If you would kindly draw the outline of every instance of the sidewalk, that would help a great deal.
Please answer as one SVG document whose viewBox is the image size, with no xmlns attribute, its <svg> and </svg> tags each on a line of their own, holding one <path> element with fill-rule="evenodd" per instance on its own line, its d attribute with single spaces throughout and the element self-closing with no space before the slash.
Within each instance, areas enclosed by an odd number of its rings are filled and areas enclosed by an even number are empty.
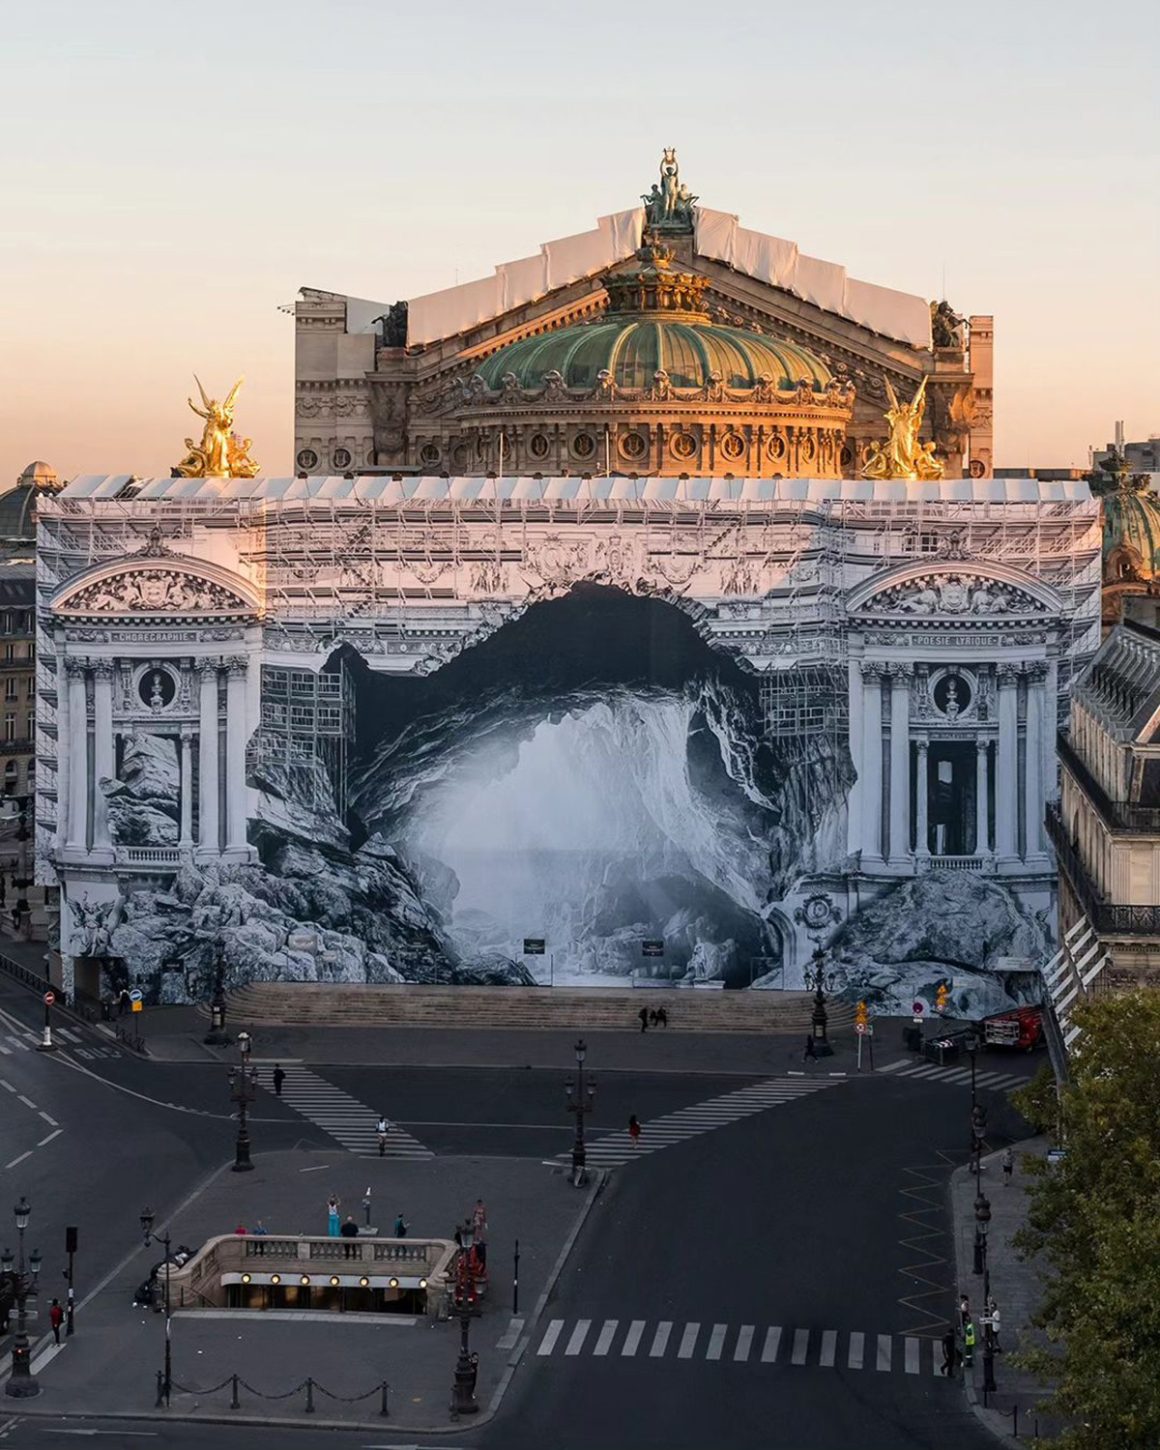
<svg viewBox="0 0 1160 1450">
<path fill-rule="evenodd" d="M 1026 1177 L 1020 1165 L 1024 1156 L 1042 1156 L 1050 1145 L 1044 1136 L 1014 1144 L 1015 1171 L 1010 1185 L 1004 1183 L 1000 1152 L 983 1157 L 982 1189 L 991 1206 L 987 1255 L 991 1292 L 1001 1313 L 1001 1353 L 994 1356 L 995 1393 L 983 1393 L 983 1278 L 974 1273 L 974 1253 L 976 1180 L 968 1163 L 953 1172 L 950 1186 L 959 1292 L 968 1293 L 978 1336 L 973 1368 L 967 1370 L 966 1392 L 978 1418 L 1005 1443 L 1013 1446 L 1035 1438 L 1055 1436 L 1062 1427 L 1035 1408 L 1046 1391 L 1039 1381 L 1012 1363 L 1012 1354 L 1036 1331 L 1029 1326 L 1040 1297 L 1040 1271 L 1035 1262 L 1019 1258 L 1010 1241 L 1027 1217 Z M 1018 1439 L 1011 1438 L 1017 1426 Z"/>
<path fill-rule="evenodd" d="M 376 1423 L 398 1430 L 447 1428 L 453 1372 L 459 1348 L 459 1321 L 336 1313 L 195 1311 L 174 1313 L 172 1343 L 174 1392 L 171 1410 L 156 1409 L 156 1376 L 163 1363 L 164 1316 L 132 1306 L 134 1291 L 163 1253 L 157 1245 L 137 1252 L 76 1314 L 76 1333 L 58 1352 L 42 1339 L 32 1352 L 42 1394 L 21 1404 L 21 1414 L 194 1418 L 290 1423 L 307 1415 L 305 1380 L 315 1381 L 310 1425 Z M 252 1173 L 220 1172 L 169 1224 L 174 1242 L 198 1246 L 207 1238 L 262 1219 L 271 1234 L 325 1233 L 325 1203 L 331 1191 L 364 1224 L 363 1195 L 371 1187 L 371 1223 L 387 1236 L 401 1211 L 413 1236 L 450 1237 L 480 1195 L 488 1205 L 490 1281 L 481 1315 L 471 1323 L 471 1349 L 479 1354 L 476 1424 L 505 1386 L 541 1295 L 547 1289 L 596 1193 L 571 1189 L 564 1175 L 535 1162 L 509 1159 L 440 1158 L 422 1163 L 354 1158 L 338 1150 L 258 1155 Z M 520 1326 L 512 1320 L 513 1245 L 519 1239 Z M 381 1419 L 381 1383 L 389 1384 L 389 1420 Z M 232 1375 L 240 1376 L 239 1409 L 231 1410 Z"/>
</svg>

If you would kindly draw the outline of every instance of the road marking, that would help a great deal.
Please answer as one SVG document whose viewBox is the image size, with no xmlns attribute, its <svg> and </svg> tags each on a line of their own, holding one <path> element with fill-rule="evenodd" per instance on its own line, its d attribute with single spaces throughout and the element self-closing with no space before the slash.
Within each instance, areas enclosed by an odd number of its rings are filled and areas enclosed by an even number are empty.
<svg viewBox="0 0 1160 1450">
<path fill-rule="evenodd" d="M 891 1367 L 891 1358 L 892 1350 L 891 1339 L 890 1335 L 878 1334 L 877 1339 L 877 1360 L 876 1367 L 878 1371 L 888 1372 Z"/>
<path fill-rule="evenodd" d="M 733 1357 L 735 1362 L 742 1362 L 748 1359 L 754 1332 L 754 1325 L 743 1325 L 740 1330 Z"/>
<path fill-rule="evenodd" d="M 47 1113 L 40 1109 L 39 1114 L 43 1120 L 53 1127 L 59 1127 L 59 1123 Z"/>
<path fill-rule="evenodd" d="M 850 1335 L 848 1353 L 848 1369 L 861 1369 L 863 1365 L 865 1336 L 863 1332 L 852 1332 Z"/>
<path fill-rule="evenodd" d="M 795 1330 L 791 1362 L 795 1365 L 804 1365 L 807 1359 L 810 1330 L 800 1328 Z"/>
<path fill-rule="evenodd" d="M 898 1059 L 878 1069 L 879 1073 L 883 1073 L 895 1071 L 907 1065 L 908 1059 Z"/>
<path fill-rule="evenodd" d="M 0 1043 L 0 1054 L 7 1055 L 11 1055 L 11 1049 L 6 1046 L 2 1043 Z"/>
<path fill-rule="evenodd" d="M 662 1321 L 658 1325 L 649 1353 L 650 1357 L 663 1357 L 672 1329 L 672 1321 Z"/>
<path fill-rule="evenodd" d="M 305 1167 L 299 1170 L 300 1173 L 310 1173 L 328 1170 L 331 1166 L 330 1164 Z"/>
<path fill-rule="evenodd" d="M 699 1322 L 690 1322 L 686 1324 L 678 1350 L 678 1359 L 687 1359 L 692 1358 L 700 1327 Z"/>
<path fill-rule="evenodd" d="M 0 1084 L 7 1090 L 12 1093 L 18 1092 L 14 1085 L 6 1080 L 0 1079 Z"/>
<path fill-rule="evenodd" d="M 591 1324 L 590 1320 L 582 1319 L 577 1322 L 565 1350 L 566 1356 L 574 1356 L 580 1353 Z"/>
<path fill-rule="evenodd" d="M 5 1169 L 10 1169 L 20 1164 L 32 1155 L 32 1150 L 28 1150 L 16 1158 L 5 1164 Z"/>
<path fill-rule="evenodd" d="M 610 1319 L 605 1321 L 594 1347 L 593 1354 L 599 1357 L 606 1356 L 611 1346 L 619 1321 L 615 1319 Z"/>
<path fill-rule="evenodd" d="M 53 1029 L 55 1033 L 69 1043 L 79 1043 L 84 1040 L 80 1035 L 72 1030 L 58 1027 Z"/>
<path fill-rule="evenodd" d="M 621 1351 L 622 1357 L 631 1357 L 635 1355 L 646 1325 L 646 1321 L 632 1320 Z"/>
<path fill-rule="evenodd" d="M 914 1337 L 906 1337 L 905 1342 L 905 1373 L 910 1374 L 918 1374 L 920 1370 L 920 1341 Z"/>
<path fill-rule="evenodd" d="M 37 1143 L 37 1147 L 45 1146 L 62 1133 L 64 1130 L 58 1127 L 51 1133 Z"/>
<path fill-rule="evenodd" d="M 779 1326 L 773 1326 L 767 1329 L 760 1360 L 764 1363 L 776 1362 L 782 1330 Z"/>
<path fill-rule="evenodd" d="M 62 1351 L 66 1345 L 53 1343 L 45 1347 L 30 1364 L 30 1373 L 34 1376 L 40 1373 L 43 1368 Z"/>
<path fill-rule="evenodd" d="M 705 1356 L 707 1360 L 720 1360 L 727 1329 L 726 1324 L 715 1324 L 711 1332 L 708 1347 Z"/>
<path fill-rule="evenodd" d="M 822 1367 L 833 1367 L 835 1363 L 837 1336 L 837 1331 L 833 1330 L 823 1330 L 819 1362 Z"/>
<path fill-rule="evenodd" d="M 564 1324 L 563 1319 L 555 1319 L 550 1322 L 536 1354 L 542 1356 L 551 1354 Z"/>
<path fill-rule="evenodd" d="M 38 1111 L 37 1105 L 24 1095 L 22 1094 L 18 1094 L 18 1100 L 25 1104 L 29 1108 L 34 1111 Z"/>
<path fill-rule="evenodd" d="M 496 1348 L 500 1350 L 511 1350 L 517 1344 L 525 1322 L 524 1317 L 512 1317 L 504 1334 L 497 1342 Z"/>
</svg>

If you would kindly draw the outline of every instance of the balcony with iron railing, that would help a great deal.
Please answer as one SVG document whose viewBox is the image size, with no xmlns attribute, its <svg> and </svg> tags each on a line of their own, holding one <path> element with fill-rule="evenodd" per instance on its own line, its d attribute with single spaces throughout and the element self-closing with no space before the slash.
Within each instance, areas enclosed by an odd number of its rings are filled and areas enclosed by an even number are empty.
<svg viewBox="0 0 1160 1450">
<path fill-rule="evenodd" d="M 1069 839 L 1065 825 L 1057 807 L 1052 804 L 1047 807 L 1045 825 L 1055 850 L 1058 862 L 1096 932 L 1100 935 L 1124 935 L 1143 936 L 1160 935 L 1160 905 L 1135 905 L 1110 903 L 1100 894 L 1075 846 Z"/>
<path fill-rule="evenodd" d="M 1061 762 L 1080 786 L 1085 796 L 1092 802 L 1109 831 L 1160 836 L 1160 807 L 1151 807 L 1111 799 L 1072 746 L 1067 736 L 1060 734 L 1056 743 Z"/>
</svg>

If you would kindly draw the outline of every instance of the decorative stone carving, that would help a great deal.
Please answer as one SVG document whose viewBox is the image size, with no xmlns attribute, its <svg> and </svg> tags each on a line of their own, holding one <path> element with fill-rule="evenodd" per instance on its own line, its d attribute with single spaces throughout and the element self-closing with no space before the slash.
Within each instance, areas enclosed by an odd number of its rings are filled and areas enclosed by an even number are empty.
<svg viewBox="0 0 1160 1450">
<path fill-rule="evenodd" d="M 811 929 L 819 930 L 831 924 L 836 924 L 842 920 L 842 911 L 833 901 L 830 896 L 824 893 L 817 893 L 807 898 L 801 907 L 794 911 L 794 921 Z"/>
<path fill-rule="evenodd" d="M 120 921 L 124 901 L 120 896 L 109 902 L 93 902 L 87 894 L 78 901 L 71 902 L 76 938 L 73 954 L 95 957 L 106 957 L 112 953 L 112 934 Z"/>
<path fill-rule="evenodd" d="M 173 568 L 153 568 L 137 570 L 97 581 L 76 593 L 59 608 L 62 613 L 102 613 L 228 614 L 253 613 L 253 608 L 243 598 L 222 585 Z"/>
<path fill-rule="evenodd" d="M 877 614 L 966 616 L 1021 615 L 1044 612 L 1044 606 L 1030 595 L 1013 586 L 966 574 L 932 574 L 912 579 L 884 590 L 867 601 L 860 612 Z"/>
</svg>

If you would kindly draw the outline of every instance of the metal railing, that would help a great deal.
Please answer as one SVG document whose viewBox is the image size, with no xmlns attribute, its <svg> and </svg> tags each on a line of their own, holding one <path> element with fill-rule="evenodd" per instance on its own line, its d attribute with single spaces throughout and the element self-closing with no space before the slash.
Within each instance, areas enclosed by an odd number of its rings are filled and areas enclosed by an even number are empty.
<svg viewBox="0 0 1160 1450">
<path fill-rule="evenodd" d="M 63 990 L 51 982 L 46 975 L 36 972 L 6 955 L 0 954 L 0 969 L 19 982 L 41 994 L 50 990 L 55 993 L 58 1003 L 66 1005 L 66 995 Z"/>
<path fill-rule="evenodd" d="M 1050 803 L 1045 814 L 1045 824 L 1059 863 L 1093 927 L 1101 935 L 1160 935 L 1160 904 L 1116 904 L 1106 901 L 1098 891 L 1080 855 L 1068 837 L 1066 827 L 1056 806 Z"/>
<path fill-rule="evenodd" d="M 1061 733 L 1056 740 L 1060 759 L 1096 808 L 1108 829 L 1114 831 L 1160 835 L 1160 808 L 1143 806 L 1128 802 L 1112 800 L 1071 745 L 1067 736 Z"/>
</svg>

